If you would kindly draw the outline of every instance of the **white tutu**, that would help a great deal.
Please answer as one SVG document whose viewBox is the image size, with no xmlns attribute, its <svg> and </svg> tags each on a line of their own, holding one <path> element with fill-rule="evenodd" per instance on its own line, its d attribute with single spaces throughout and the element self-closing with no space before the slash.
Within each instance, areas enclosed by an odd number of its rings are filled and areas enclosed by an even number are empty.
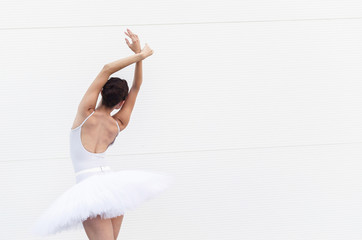
<svg viewBox="0 0 362 240">
<path fill-rule="evenodd" d="M 32 228 L 32 233 L 36 235 L 43 236 L 57 233 L 65 230 L 82 228 L 82 222 L 90 217 L 92 218 L 100 215 L 102 219 L 116 217 L 124 214 L 128 211 L 137 208 L 143 202 L 157 195 L 167 189 L 174 181 L 174 177 L 157 173 L 140 170 L 123 170 L 121 171 L 110 171 L 105 173 L 93 175 L 74 185 L 57 198 L 52 204 L 35 223 Z"/>
</svg>

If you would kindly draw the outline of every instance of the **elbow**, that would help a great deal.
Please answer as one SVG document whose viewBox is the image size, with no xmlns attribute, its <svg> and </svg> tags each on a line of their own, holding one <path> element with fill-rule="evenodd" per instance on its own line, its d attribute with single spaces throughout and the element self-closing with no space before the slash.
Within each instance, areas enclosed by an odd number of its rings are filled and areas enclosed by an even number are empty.
<svg viewBox="0 0 362 240">
<path fill-rule="evenodd" d="M 109 65 L 107 64 L 106 63 L 103 67 L 102 71 L 104 72 L 111 73 L 111 70 Z"/>
</svg>

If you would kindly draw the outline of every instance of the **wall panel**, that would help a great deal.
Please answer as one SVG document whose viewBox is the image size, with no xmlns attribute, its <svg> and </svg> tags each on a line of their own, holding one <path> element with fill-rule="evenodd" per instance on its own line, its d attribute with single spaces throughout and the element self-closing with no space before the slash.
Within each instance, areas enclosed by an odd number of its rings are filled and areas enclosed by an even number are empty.
<svg viewBox="0 0 362 240">
<path fill-rule="evenodd" d="M 268 23 L 138 27 L 133 30 L 141 35 L 142 43 L 148 42 L 156 53 L 144 62 L 144 81 L 131 118 L 131 124 L 120 134 L 109 153 L 122 154 L 205 150 L 218 149 L 356 142 L 360 142 L 362 131 L 362 101 L 361 92 L 362 36 L 359 31 L 362 22 L 354 20 L 331 21 Z M 68 136 L 80 99 L 101 68 L 106 63 L 131 54 L 125 43 L 121 32 L 124 28 L 100 29 L 48 29 L 3 31 L 4 41 L 0 48 L 1 56 L 0 64 L 5 67 L 1 69 L 0 76 L 7 85 L 0 90 L 4 99 L 2 122 L 4 126 L 1 143 L 7 156 L 3 161 L 18 159 L 31 159 L 68 156 Z M 113 75 L 125 78 L 131 85 L 134 65 Z M 17 151 L 20 145 L 23 151 Z"/>
<path fill-rule="evenodd" d="M 208 1 L 204 0 L 186 0 L 178 1 L 163 0 L 149 1 L 145 0 L 123 1 L 108 0 L 106 1 L 97 0 L 89 1 L 74 1 L 70 0 L 58 1 L 35 0 L 31 1 L 19 0 L 12 1 L 8 0 L 0 2 L 0 28 L 35 28 L 88 26 L 119 25 L 133 25 L 181 23 L 213 22 L 228 21 L 254 21 L 275 20 L 329 18 L 361 18 L 362 3 L 357 0 L 334 1 L 326 0 L 320 0 L 316 1 L 310 0 L 289 1 L 279 0 L 270 1 L 266 0 L 229 0 L 225 1 L 217 0 Z"/>
<path fill-rule="evenodd" d="M 276 239 L 287 240 L 318 239 L 339 240 L 346 239 L 355 240 L 360 239 L 362 218 L 361 191 L 361 144 L 263 148 L 236 150 L 220 150 L 151 154 L 137 154 L 126 156 L 112 156 L 109 162 L 113 170 L 141 168 L 152 171 L 163 171 L 173 175 L 176 181 L 173 188 L 143 205 L 138 209 L 125 214 L 124 223 L 120 233 L 119 239 L 224 239 L 228 240 L 251 239 Z M 48 160 L 1 162 L 0 190 L 3 194 L 0 200 L 0 211 L 3 216 L 0 220 L 1 237 L 8 239 L 37 239 L 28 234 L 28 228 L 34 220 L 53 200 L 74 183 L 74 176 L 68 159 L 52 159 Z M 46 239 L 87 239 L 83 230 L 62 233 Z"/>
</svg>

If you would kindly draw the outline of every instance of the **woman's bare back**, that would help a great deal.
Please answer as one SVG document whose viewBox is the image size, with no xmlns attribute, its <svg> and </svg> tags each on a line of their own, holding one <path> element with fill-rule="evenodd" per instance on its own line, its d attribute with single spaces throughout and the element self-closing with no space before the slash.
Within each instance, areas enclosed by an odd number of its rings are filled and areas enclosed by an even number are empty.
<svg viewBox="0 0 362 240">
<path fill-rule="evenodd" d="M 91 114 L 92 114 L 82 126 L 80 131 L 81 137 L 81 142 L 85 150 L 92 153 L 102 153 L 106 151 L 110 144 L 114 142 L 119 132 L 117 125 L 118 123 L 116 119 L 109 115 L 108 116 L 103 113 L 95 111 L 92 115 L 93 110 L 92 108 L 85 116 L 78 112 L 75 119 L 73 124 L 72 129 L 79 127 L 84 120 Z"/>
</svg>

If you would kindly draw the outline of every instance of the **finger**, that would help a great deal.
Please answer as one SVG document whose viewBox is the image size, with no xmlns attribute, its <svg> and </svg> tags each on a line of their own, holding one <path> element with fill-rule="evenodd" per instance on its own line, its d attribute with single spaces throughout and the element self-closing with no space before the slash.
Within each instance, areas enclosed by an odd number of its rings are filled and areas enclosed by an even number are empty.
<svg viewBox="0 0 362 240">
<path fill-rule="evenodd" d="M 138 38 L 139 37 L 135 34 L 130 30 L 129 29 L 129 33 L 133 41 L 136 41 Z"/>
<path fill-rule="evenodd" d="M 131 30 L 127 29 L 128 32 L 131 37 L 134 36 L 133 32 Z"/>
<path fill-rule="evenodd" d="M 135 41 L 135 39 L 134 35 L 129 32 L 125 34 L 127 35 L 127 36 L 131 38 L 132 41 Z"/>
<path fill-rule="evenodd" d="M 132 44 L 134 42 L 133 41 L 132 39 L 132 43 L 130 41 L 128 38 L 125 38 L 127 42 L 127 43 Z"/>
<path fill-rule="evenodd" d="M 132 37 L 128 34 L 130 33 L 124 32 L 128 37 Z"/>
<path fill-rule="evenodd" d="M 130 43 L 128 39 L 126 38 L 125 38 L 127 45 L 130 46 Z"/>
<path fill-rule="evenodd" d="M 131 35 L 135 35 L 134 34 L 131 30 L 127 28 L 127 30 Z"/>
</svg>

